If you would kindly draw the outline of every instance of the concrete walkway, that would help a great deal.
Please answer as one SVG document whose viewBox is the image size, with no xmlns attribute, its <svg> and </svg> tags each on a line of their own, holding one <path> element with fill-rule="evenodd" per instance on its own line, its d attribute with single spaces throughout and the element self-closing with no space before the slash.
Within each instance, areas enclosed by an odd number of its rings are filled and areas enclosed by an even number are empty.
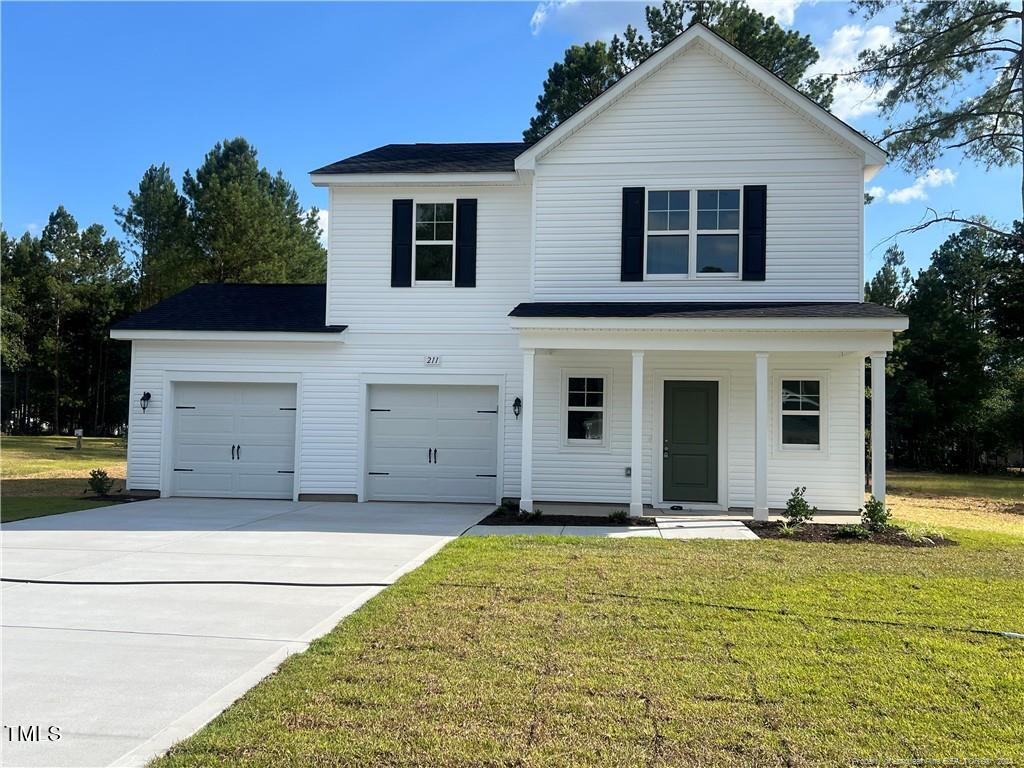
<svg viewBox="0 0 1024 768">
<path fill-rule="evenodd" d="M 294 653 L 302 650 L 405 571 L 409 571 L 491 511 L 494 505 L 295 503 L 291 502 L 169 499 L 119 505 L 3 525 L 3 577 L 52 583 L 2 583 L 2 699 L 5 729 L 0 747 L 3 766 L 67 766 L 140 765 L 199 728 Z M 7 727 L 39 728 L 39 741 L 9 740 Z M 59 740 L 47 739 L 49 727 L 59 729 Z"/>
<path fill-rule="evenodd" d="M 472 536 L 507 535 L 588 536 L 619 538 L 711 539 L 758 540 L 758 536 L 740 521 L 723 519 L 707 520 L 686 520 L 675 517 L 657 517 L 657 526 L 626 528 L 619 526 L 555 526 L 545 525 L 493 526 L 477 525 L 469 529 L 466 534 Z"/>
</svg>

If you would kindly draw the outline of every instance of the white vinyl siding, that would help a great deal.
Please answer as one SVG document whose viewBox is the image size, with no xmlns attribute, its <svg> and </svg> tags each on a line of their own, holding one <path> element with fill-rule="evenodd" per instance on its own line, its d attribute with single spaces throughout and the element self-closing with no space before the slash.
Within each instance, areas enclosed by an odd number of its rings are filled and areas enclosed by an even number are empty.
<svg viewBox="0 0 1024 768">
<path fill-rule="evenodd" d="M 423 188 L 417 186 L 332 188 L 330 192 L 328 298 L 328 322 L 349 325 L 351 332 L 441 333 L 500 333 L 513 335 L 506 315 L 519 303 L 529 299 L 530 269 L 530 190 L 528 185 Z M 458 198 L 478 199 L 476 287 L 469 288 L 440 283 L 429 284 L 424 290 L 391 287 L 391 233 L 392 199 L 453 202 Z"/>
<path fill-rule="evenodd" d="M 581 501 L 629 504 L 630 480 L 625 471 L 630 464 L 630 397 L 631 359 L 630 352 L 560 351 L 536 357 L 536 411 L 534 458 L 534 498 L 538 501 Z M 782 508 L 793 487 L 807 485 L 807 500 L 825 510 L 856 511 L 863 501 L 862 358 L 855 355 L 778 353 L 769 357 L 770 380 L 776 380 L 778 371 L 809 369 L 827 372 L 829 387 L 827 451 L 768 451 L 769 506 Z M 727 410 L 726 433 L 720 436 L 726 447 L 726 463 L 718 471 L 726 473 L 727 503 L 734 507 L 753 507 L 754 353 L 691 353 L 649 352 L 645 354 L 644 410 L 643 497 L 645 504 L 656 500 L 652 461 L 661 462 L 661 450 L 655 450 L 655 422 L 662 378 L 721 378 L 719 407 Z M 608 370 L 610 390 L 606 389 L 608 450 L 594 451 L 578 445 L 567 446 L 561 441 L 558 392 L 564 369 L 592 369 L 596 366 Z M 769 446 L 777 443 L 778 420 L 770 422 Z"/>
<path fill-rule="evenodd" d="M 534 293 L 536 301 L 746 301 L 796 300 L 860 301 L 862 286 L 863 163 L 852 150 L 840 144 L 706 51 L 695 49 L 682 54 L 539 160 L 534 181 L 536 199 Z M 620 281 L 622 188 L 640 186 L 654 190 L 742 189 L 743 185 L 767 185 L 767 280 L 744 282 L 728 276 L 702 275 L 700 280 L 656 278 L 633 283 Z"/>
<path fill-rule="evenodd" d="M 299 462 L 295 472 L 299 494 L 357 494 L 361 460 L 365 442 L 361 414 L 363 407 L 363 376 L 393 377 L 396 384 L 419 375 L 504 377 L 504 401 L 497 406 L 504 423 L 503 495 L 518 496 L 519 482 L 521 422 L 512 413 L 513 398 L 521 394 L 521 354 L 514 336 L 467 334 L 457 335 L 353 334 L 346 345 L 318 343 L 244 343 L 132 341 L 132 392 L 151 391 L 153 400 L 144 414 L 135 395 L 130 407 L 128 485 L 132 489 L 161 490 L 161 475 L 163 410 L 167 406 L 164 380 L 194 373 L 208 375 L 298 376 Z M 438 367 L 424 367 L 424 354 L 438 355 L 443 363 Z"/>
</svg>

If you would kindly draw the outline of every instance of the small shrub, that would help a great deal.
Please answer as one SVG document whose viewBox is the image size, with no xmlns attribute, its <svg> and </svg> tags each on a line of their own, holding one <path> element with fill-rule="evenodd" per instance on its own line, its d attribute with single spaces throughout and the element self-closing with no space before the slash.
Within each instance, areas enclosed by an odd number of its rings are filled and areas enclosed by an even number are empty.
<svg viewBox="0 0 1024 768">
<path fill-rule="evenodd" d="M 871 538 L 871 530 L 862 525 L 841 525 L 836 531 L 837 537 L 842 538 L 857 539 L 862 540 Z"/>
<path fill-rule="evenodd" d="M 865 504 L 861 515 L 862 526 L 872 531 L 881 531 L 889 527 L 891 515 L 885 506 L 883 502 L 872 496 Z"/>
<path fill-rule="evenodd" d="M 938 542 L 944 540 L 944 536 L 941 532 L 933 530 L 920 526 L 911 524 L 901 531 L 900 535 L 908 540 L 918 544 L 922 544 L 933 545 Z"/>
<path fill-rule="evenodd" d="M 625 524 L 628 520 L 628 513 L 624 510 L 615 510 L 608 515 L 609 520 L 613 523 L 618 524 Z"/>
<path fill-rule="evenodd" d="M 88 485 L 95 495 L 100 496 L 104 496 L 108 495 L 114 484 L 113 480 L 109 478 L 107 472 L 101 469 L 94 469 L 90 471 L 90 478 L 88 481 Z"/>
<path fill-rule="evenodd" d="M 525 512 L 520 509 L 518 512 L 518 518 L 522 521 L 528 522 L 540 519 L 543 514 L 541 509 L 537 508 L 532 512 Z"/>
<path fill-rule="evenodd" d="M 804 497 L 806 491 L 806 487 L 796 487 L 793 491 L 782 514 L 783 518 L 792 525 L 797 526 L 812 519 L 818 511 L 817 507 L 813 507 L 808 503 Z"/>
<path fill-rule="evenodd" d="M 780 523 L 779 532 L 781 536 L 794 536 L 800 529 L 802 524 L 796 523 L 792 523 L 788 521 L 784 521 Z"/>
</svg>

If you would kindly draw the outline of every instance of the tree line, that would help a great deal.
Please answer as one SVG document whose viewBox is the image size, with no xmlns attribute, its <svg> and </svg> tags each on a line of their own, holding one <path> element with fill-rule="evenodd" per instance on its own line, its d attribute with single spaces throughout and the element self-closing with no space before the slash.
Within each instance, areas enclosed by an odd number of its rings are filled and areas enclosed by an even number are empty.
<svg viewBox="0 0 1024 768">
<path fill-rule="evenodd" d="M 185 171 L 180 190 L 166 165 L 150 166 L 125 206 L 113 208 L 124 238 L 111 237 L 100 223 L 82 228 L 71 213 L 59 205 L 38 236 L 27 232 L 17 239 L 0 230 L 3 280 L 0 325 L 2 376 L 0 383 L 0 418 L 5 432 L 20 434 L 69 434 L 78 427 L 93 435 L 120 434 L 128 421 L 130 345 L 108 339 L 109 325 L 198 282 L 321 282 L 325 279 L 326 252 L 321 243 L 317 209 L 304 210 L 292 185 L 279 173 L 273 174 L 259 164 L 256 150 L 242 137 L 217 143 L 194 172 Z"/>
<path fill-rule="evenodd" d="M 1009 463 L 1017 464 L 1024 453 L 1024 250 L 1020 246 L 1021 239 L 999 236 L 974 227 L 965 227 L 945 240 L 932 254 L 929 265 L 912 276 L 902 250 L 894 244 L 886 251 L 881 269 L 865 286 L 866 300 L 894 308 L 909 316 L 909 330 L 895 337 L 894 348 L 887 361 L 887 443 L 894 465 L 922 469 L 974 471 L 1005 468 Z M 1024 223 L 1016 222 L 1017 235 L 1024 235 Z"/>
</svg>

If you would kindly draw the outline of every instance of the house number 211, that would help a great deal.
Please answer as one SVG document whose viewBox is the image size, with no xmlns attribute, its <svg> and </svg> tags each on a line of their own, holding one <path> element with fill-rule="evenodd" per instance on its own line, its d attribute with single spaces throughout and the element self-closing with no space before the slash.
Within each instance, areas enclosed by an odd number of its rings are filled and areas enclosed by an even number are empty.
<svg viewBox="0 0 1024 768">
<path fill-rule="evenodd" d="M 424 366 L 440 366 L 442 361 L 441 356 L 435 355 L 428 355 L 424 357 Z"/>
</svg>

